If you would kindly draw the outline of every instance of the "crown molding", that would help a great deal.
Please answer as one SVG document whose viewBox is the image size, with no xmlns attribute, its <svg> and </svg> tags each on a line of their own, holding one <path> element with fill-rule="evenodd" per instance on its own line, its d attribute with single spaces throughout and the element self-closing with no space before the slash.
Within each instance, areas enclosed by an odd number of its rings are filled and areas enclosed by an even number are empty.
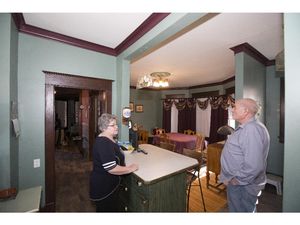
<svg viewBox="0 0 300 225">
<path fill-rule="evenodd" d="M 219 85 L 223 85 L 227 83 L 235 80 L 235 76 L 234 76 L 232 77 L 231 77 L 227 79 L 220 82 L 211 83 L 207 84 L 193 86 L 186 88 L 188 89 L 192 89 L 201 88 L 215 86 Z"/>
<path fill-rule="evenodd" d="M 112 48 L 83 40 L 75 38 L 69 36 L 54 32 L 40 28 L 26 24 L 22 13 L 12 13 L 12 16 L 17 27 L 19 31 L 28 34 L 35 36 L 53 40 L 78 47 L 94 51 L 99 52 L 110 55 L 115 56 L 119 55 L 121 53 L 135 42 L 171 13 L 153 13 L 134 31 L 120 44 L 116 48 Z"/>
<path fill-rule="evenodd" d="M 246 42 L 241 44 L 230 48 L 234 53 L 235 54 L 237 54 L 241 52 L 244 52 L 251 56 L 255 59 L 260 62 L 264 65 L 267 66 L 273 65 L 275 64 L 275 60 L 273 63 L 273 60 L 270 60 L 261 53 L 256 49 L 248 43 Z"/>
<path fill-rule="evenodd" d="M 146 33 L 152 29 L 154 27 L 166 17 L 171 13 L 153 13 L 135 30 L 121 43 L 115 48 L 115 50 L 118 56 L 121 53 L 131 45 L 134 43 Z"/>
<path fill-rule="evenodd" d="M 275 58 L 274 60 L 270 60 L 267 62 L 267 66 L 270 66 L 275 65 Z"/>
</svg>

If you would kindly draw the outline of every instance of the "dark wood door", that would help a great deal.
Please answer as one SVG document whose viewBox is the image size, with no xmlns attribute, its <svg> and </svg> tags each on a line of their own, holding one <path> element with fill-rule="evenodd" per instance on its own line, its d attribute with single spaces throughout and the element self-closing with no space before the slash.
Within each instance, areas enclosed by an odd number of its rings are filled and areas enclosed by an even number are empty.
<svg viewBox="0 0 300 225">
<path fill-rule="evenodd" d="M 103 103 L 105 106 L 105 111 L 103 112 L 111 113 L 112 95 L 111 91 L 112 89 L 112 81 L 110 80 L 91 78 L 67 74 L 57 73 L 55 72 L 43 71 L 45 74 L 45 204 L 42 210 L 45 211 L 55 211 L 55 146 L 55 126 L 54 103 L 54 91 L 55 87 L 75 88 L 79 89 L 88 90 L 92 90 L 97 91 L 104 94 Z"/>
</svg>

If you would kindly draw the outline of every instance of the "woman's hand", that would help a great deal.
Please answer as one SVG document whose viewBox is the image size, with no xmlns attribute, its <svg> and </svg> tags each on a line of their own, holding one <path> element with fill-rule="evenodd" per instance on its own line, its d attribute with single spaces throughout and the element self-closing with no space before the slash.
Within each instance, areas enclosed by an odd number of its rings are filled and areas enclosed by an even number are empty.
<svg viewBox="0 0 300 225">
<path fill-rule="evenodd" d="M 112 169 L 108 171 L 110 173 L 114 175 L 121 175 L 131 173 L 137 170 L 138 170 L 138 165 L 136 164 L 131 164 L 127 166 L 120 166 L 118 165 Z"/>
<path fill-rule="evenodd" d="M 139 167 L 138 164 L 131 164 L 127 167 L 129 167 L 131 172 L 133 172 L 137 170 L 138 170 Z"/>
</svg>

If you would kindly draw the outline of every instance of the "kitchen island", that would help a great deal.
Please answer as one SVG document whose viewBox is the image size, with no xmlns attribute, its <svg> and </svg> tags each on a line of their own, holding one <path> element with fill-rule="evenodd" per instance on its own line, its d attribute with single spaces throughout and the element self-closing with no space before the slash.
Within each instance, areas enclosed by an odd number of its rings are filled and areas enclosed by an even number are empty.
<svg viewBox="0 0 300 225">
<path fill-rule="evenodd" d="M 149 144 L 141 144 L 138 148 L 145 150 L 148 154 L 135 151 L 131 153 L 125 152 L 125 158 L 126 164 L 137 163 L 140 169 L 129 175 L 122 176 L 122 184 L 120 193 L 120 197 L 122 201 L 121 208 L 122 211 L 140 212 L 186 212 L 186 170 L 194 167 L 198 165 L 197 160 Z"/>
</svg>

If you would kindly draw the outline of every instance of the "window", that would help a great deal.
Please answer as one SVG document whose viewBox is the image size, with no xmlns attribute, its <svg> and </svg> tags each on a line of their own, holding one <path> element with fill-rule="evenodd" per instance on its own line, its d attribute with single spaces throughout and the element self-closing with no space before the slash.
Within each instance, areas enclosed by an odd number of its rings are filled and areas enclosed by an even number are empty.
<svg viewBox="0 0 300 225">
<path fill-rule="evenodd" d="M 235 121 L 232 117 L 232 109 L 231 105 L 228 109 L 228 125 L 233 128 L 235 128 Z M 235 98 L 234 93 L 232 93 L 231 96 L 232 97 L 234 98 L 234 96 Z"/>
</svg>

